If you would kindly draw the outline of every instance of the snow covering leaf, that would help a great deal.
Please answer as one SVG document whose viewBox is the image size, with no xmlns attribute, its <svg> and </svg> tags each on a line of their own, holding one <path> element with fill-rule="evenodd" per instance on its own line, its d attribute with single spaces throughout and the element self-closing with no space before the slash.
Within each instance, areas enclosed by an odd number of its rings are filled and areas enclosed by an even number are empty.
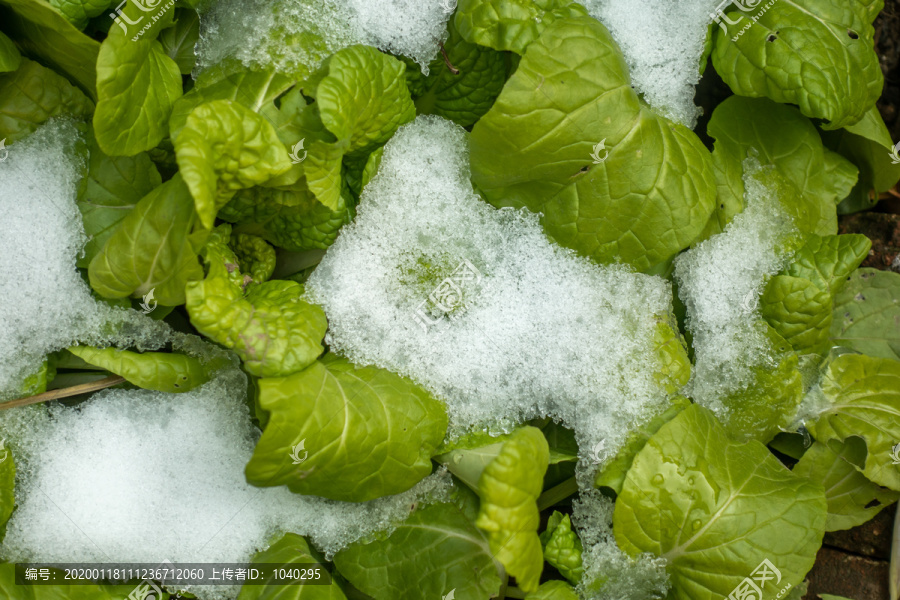
<svg viewBox="0 0 900 600">
<path fill-rule="evenodd" d="M 845 444 L 832 439 L 828 444 L 816 442 L 807 450 L 791 472 L 823 485 L 828 506 L 828 512 L 825 530 L 832 531 L 850 529 L 868 521 L 884 508 L 900 498 L 900 493 L 880 487 L 867 479 L 861 474 L 858 466 L 863 464 L 866 452 L 865 445 L 857 438 L 849 438 Z"/>
<path fill-rule="evenodd" d="M 353 502 L 360 502 L 407 490 L 432 471 L 431 455 L 446 433 L 447 419 L 443 405 L 424 390 L 406 379 L 377 367 L 358 367 L 344 359 L 329 354 L 302 371 L 286 377 L 259 379 L 260 407 L 270 413 L 269 421 L 246 469 L 247 480 L 255 486 L 287 485 L 294 492 Z M 292 459 L 292 450 L 302 442 L 309 457 Z"/>
<path fill-rule="evenodd" d="M 825 129 L 836 129 L 858 122 L 875 103 L 882 91 L 883 77 L 874 48 L 874 30 L 872 22 L 883 7 L 883 0 L 794 0 L 775 2 L 765 10 L 761 5 L 745 13 L 732 4 L 726 10 L 725 17 L 738 23 L 717 28 L 712 58 L 715 69 L 738 96 L 767 97 L 779 103 L 796 104 L 805 116 L 829 121 Z M 742 28 L 746 29 L 741 36 L 737 34 Z"/>
<path fill-rule="evenodd" d="M 580 5 L 569 0 L 459 0 L 455 17 L 455 25 L 464 39 L 471 43 L 503 51 L 507 50 L 523 54 L 527 46 L 539 37 L 546 28 L 558 19 L 572 17 L 587 16 L 585 9 Z"/>
<path fill-rule="evenodd" d="M 356 587 L 377 600 L 395 600 L 399 598 L 443 598 L 453 589 L 458 600 L 492 597 L 498 594 L 501 582 L 497 567 L 487 540 L 459 508 L 450 503 L 439 503 L 415 511 L 387 537 L 367 543 L 358 543 L 337 553 L 333 561 L 340 572 Z"/>
<path fill-rule="evenodd" d="M 708 232 L 717 233 L 743 208 L 744 186 L 742 178 L 744 174 L 743 161 L 752 153 L 763 165 L 772 164 L 783 179 L 796 188 L 803 211 L 809 214 L 808 218 L 795 224 L 803 231 L 823 235 L 837 234 L 836 204 L 849 194 L 856 180 L 856 169 L 849 161 L 824 147 L 816 127 L 794 107 L 781 105 L 769 100 L 731 96 L 716 107 L 708 125 L 708 134 L 716 140 L 713 155 L 713 160 L 718 188 L 718 203 Z"/>
<path fill-rule="evenodd" d="M 193 109 L 175 143 L 178 164 L 185 182 L 191 191 L 200 220 L 206 229 L 212 229 L 217 212 L 239 190 L 263 183 L 289 170 L 291 165 L 287 152 L 270 123 L 264 118 L 236 102 L 225 100 L 215 100 L 200 105 Z"/>
<path fill-rule="evenodd" d="M 340 586 L 333 583 L 329 585 L 307 585 L 294 583 L 284 584 L 273 576 L 272 581 L 263 585 L 243 585 L 236 600 L 347 600 Z M 251 564 L 280 564 L 286 569 L 307 568 L 312 564 L 323 562 L 303 537 L 293 533 L 287 533 L 269 547 L 254 556 Z"/>
<path fill-rule="evenodd" d="M 112 27 L 107 38 L 102 43 L 97 61 L 97 87 L 98 101 L 93 122 L 95 134 L 100 147 L 108 154 L 131 156 L 155 147 L 168 133 L 168 122 L 174 103 L 182 94 L 182 79 L 178 66 L 165 52 L 164 48 L 156 39 L 159 32 L 172 18 L 173 10 L 168 12 L 136 41 L 119 27 Z M 123 11 L 133 19 L 144 14 L 128 2 Z"/>
<path fill-rule="evenodd" d="M 844 441 L 855 436 L 864 440 L 867 452 L 861 472 L 869 481 L 900 492 L 900 468 L 892 462 L 892 448 L 900 439 L 900 361 L 853 354 L 845 354 L 837 357 L 829 364 L 820 383 L 823 405 L 815 420 L 806 425 L 816 441 L 827 443 L 833 440 Z"/>
<path fill-rule="evenodd" d="M 77 88 L 59 74 L 27 58 L 22 58 L 18 70 L 0 74 L 0 139 L 5 139 L 8 145 L 28 136 L 46 121 L 55 116 L 68 115 L 78 119 L 89 118 L 94 109 L 93 103 Z"/>
<path fill-rule="evenodd" d="M 845 346 L 874 357 L 900 359 L 900 274 L 868 269 L 859 269 L 847 278 L 847 284 L 835 295 L 834 316 L 831 332 L 831 339 L 837 345 Z"/>
<path fill-rule="evenodd" d="M 470 140 L 473 183 L 494 206 L 524 207 L 543 214 L 541 221 L 547 234 L 558 243 L 602 263 L 623 262 L 644 271 L 663 263 L 696 240 L 714 207 L 715 183 L 710 154 L 690 130 L 656 115 L 640 101 L 630 84 L 624 60 L 606 28 L 594 19 L 584 17 L 554 21 L 529 48 L 493 106 L 474 127 Z M 608 151 L 599 165 L 592 158 L 593 148 L 603 140 Z"/>
<path fill-rule="evenodd" d="M 718 600 L 729 595 L 744 577 L 749 577 L 765 558 L 782 573 L 777 589 L 773 578 L 764 587 L 763 594 L 774 594 L 787 584 L 798 585 L 812 566 L 824 532 L 826 505 L 822 487 L 791 473 L 757 440 L 741 444 L 731 441 L 711 411 L 694 404 L 661 428 L 638 453 L 615 505 L 614 530 L 617 544 L 630 555 L 648 552 L 666 559 L 672 587 L 669 597 L 675 600 Z"/>
<path fill-rule="evenodd" d="M 197 358 L 185 354 L 175 353 L 151 352 L 140 353 L 111 347 L 101 349 L 89 346 L 70 346 L 68 351 L 90 364 L 124 377 L 129 382 L 141 388 L 170 393 L 186 392 L 209 381 L 208 371 Z"/>
<path fill-rule="evenodd" d="M 100 295 L 109 298 L 140 297 L 154 289 L 155 299 L 162 305 L 175 306 L 185 303 L 184 288 L 188 281 L 202 279 L 203 273 L 190 237 L 197 218 L 188 188 L 179 174 L 146 195 L 122 221 L 90 264 L 88 271 L 91 287 Z"/>
</svg>

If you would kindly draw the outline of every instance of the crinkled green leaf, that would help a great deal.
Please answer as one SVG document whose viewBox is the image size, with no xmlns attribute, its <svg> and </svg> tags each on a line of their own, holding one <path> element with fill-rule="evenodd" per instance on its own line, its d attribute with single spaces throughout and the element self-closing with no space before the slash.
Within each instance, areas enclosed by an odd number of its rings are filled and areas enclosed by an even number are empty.
<svg viewBox="0 0 900 600">
<path fill-rule="evenodd" d="M 859 437 L 865 442 L 867 453 L 862 473 L 869 481 L 900 492 L 900 465 L 892 464 L 892 447 L 900 441 L 900 361 L 853 354 L 844 354 L 835 358 L 828 366 L 821 382 L 821 409 L 816 419 L 806 426 L 817 441 L 827 443 L 832 440 L 844 441 L 853 436 Z"/>
<path fill-rule="evenodd" d="M 79 30 L 83 30 L 90 19 L 101 14 L 110 6 L 111 0 L 48 0 L 48 3 L 55 8 L 71 23 Z"/>
<path fill-rule="evenodd" d="M 665 558 L 672 588 L 668 597 L 674 600 L 722 600 L 766 559 L 781 572 L 780 581 L 770 580 L 763 587 L 764 597 L 772 597 L 788 584 L 797 586 L 812 566 L 823 537 L 827 506 L 821 486 L 791 473 L 759 442 L 734 443 L 710 411 L 694 404 L 662 427 L 636 456 L 614 508 L 614 534 L 619 547 L 632 557 L 644 551 Z"/>
<path fill-rule="evenodd" d="M 15 461 L 12 449 L 6 446 L 5 437 L 0 442 L 0 541 L 5 534 L 6 525 L 13 512 L 15 505 L 15 478 L 16 472 Z"/>
<path fill-rule="evenodd" d="M 0 31 L 0 73 L 15 71 L 19 68 L 22 59 L 21 54 L 13 41 L 4 33 Z"/>
<path fill-rule="evenodd" d="M 808 218 L 794 224 L 804 232 L 828 235 L 837 233 L 836 204 L 848 194 L 856 181 L 856 169 L 848 160 L 825 148 L 814 125 L 794 107 L 781 105 L 769 100 L 731 96 L 717 106 L 708 125 L 708 134 L 716 140 L 713 157 L 718 188 L 718 204 L 712 220 L 710 234 L 720 232 L 735 215 L 743 210 L 744 183 L 742 162 L 750 155 L 756 156 L 763 165 L 772 164 L 781 176 L 798 190 Z"/>
<path fill-rule="evenodd" d="M 358 154 L 370 152 L 376 147 L 384 144 L 400 126 L 413 120 L 416 112 L 408 91 L 404 74 L 406 66 L 402 62 L 371 47 L 358 45 L 341 50 L 333 55 L 327 63 L 327 74 L 321 79 L 316 90 L 316 103 L 323 123 L 338 139 L 338 143 L 346 154 Z"/>
<path fill-rule="evenodd" d="M 470 127 L 489 110 L 505 83 L 507 74 L 506 58 L 503 53 L 465 41 L 454 26 L 455 20 L 451 19 L 448 25 L 449 37 L 444 43 L 448 61 L 458 72 L 453 72 L 440 55 L 431 62 L 429 75 L 421 81 L 421 91 L 416 94 L 415 105 L 418 114 L 435 114 L 451 120 L 464 127 Z"/>
<path fill-rule="evenodd" d="M 159 35 L 158 40 L 161 44 L 165 53 L 174 61 L 183 75 L 188 75 L 192 72 L 196 59 L 194 47 L 199 38 L 199 16 L 195 10 L 187 8 L 177 8 L 175 14 L 175 21 L 173 25 L 161 31 Z"/>
<path fill-rule="evenodd" d="M 537 530 L 540 518 L 536 501 L 542 490 L 543 477 L 549 462 L 549 450 L 545 438 L 537 428 L 523 427 L 515 432 L 502 446 L 498 455 L 485 467 L 478 484 L 478 491 L 481 501 L 476 525 L 488 534 L 491 551 L 511 576 L 515 577 L 519 587 L 527 593 L 537 589 L 543 566 L 543 557 Z"/>
<path fill-rule="evenodd" d="M 286 377 L 259 379 L 260 404 L 271 416 L 246 468 L 247 479 L 251 484 L 261 486 L 287 485 L 294 492 L 353 502 L 360 502 L 407 490 L 432 471 L 431 455 L 446 434 L 447 418 L 444 406 L 423 389 L 403 377 L 376 367 L 357 367 L 345 359 L 329 354 L 302 371 Z"/>
<path fill-rule="evenodd" d="M 825 531 L 845 530 L 863 524 L 872 518 L 886 506 L 898 500 L 900 493 L 888 490 L 873 483 L 863 476 L 856 465 L 862 465 L 866 452 L 865 445 L 857 438 L 850 438 L 846 444 L 833 440 L 827 444 L 816 442 L 805 453 L 793 469 L 793 473 L 824 485 L 828 509 Z"/>
<path fill-rule="evenodd" d="M 860 121 L 836 131 L 825 131 L 822 135 L 823 142 L 831 149 L 849 159 L 860 170 L 859 180 L 850 193 L 838 206 L 838 214 L 847 214 L 870 208 L 878 202 L 878 194 L 892 188 L 900 179 L 900 163 L 893 163 L 894 143 L 877 107 L 873 105 Z"/>
<path fill-rule="evenodd" d="M 572 529 L 569 515 L 564 515 L 555 510 L 549 519 L 547 528 L 540 536 L 544 554 L 544 559 L 555 568 L 572 583 L 577 584 L 581 579 L 583 574 L 582 557 L 583 547 L 581 541 Z"/>
<path fill-rule="evenodd" d="M 7 145 L 22 139 L 33 133 L 42 124 L 52 117 L 63 115 L 69 115 L 79 119 L 85 119 L 91 116 L 94 109 L 93 103 L 77 88 L 64 78 L 53 71 L 26 58 L 22 58 L 20 66 L 16 71 L 0 74 L 0 139 L 5 139 Z"/>
<path fill-rule="evenodd" d="M 386 538 L 366 543 L 357 543 L 337 553 L 333 561 L 338 569 L 354 586 L 377 600 L 396 600 L 402 598 L 425 598 L 439 600 L 454 591 L 455 600 L 481 599 L 497 596 L 501 583 L 497 566 L 487 540 L 458 507 L 448 503 L 432 505 L 415 511 Z"/>
<path fill-rule="evenodd" d="M 315 585 L 293 582 L 289 584 L 282 583 L 285 579 L 277 579 L 272 573 L 267 573 L 269 583 L 242 586 L 236 600 L 347 600 L 339 585 Z M 308 568 L 314 564 L 322 564 L 322 560 L 315 551 L 311 549 L 304 538 L 294 533 L 288 533 L 266 549 L 257 553 L 250 564 L 280 564 L 285 569 L 299 569 Z"/>
<path fill-rule="evenodd" d="M 656 354 L 660 359 L 661 369 L 653 375 L 662 389 L 671 394 L 676 392 L 689 382 L 691 370 L 691 365 L 685 341 L 679 331 L 677 323 L 673 315 L 668 315 L 666 319 L 658 318 L 654 333 L 654 349 Z"/>
<path fill-rule="evenodd" d="M 715 47 L 712 56 L 716 70 L 737 96 L 767 97 L 777 102 L 798 105 L 805 116 L 829 121 L 826 129 L 835 129 L 858 122 L 882 94 L 883 77 L 874 48 L 872 22 L 883 7 L 883 0 L 793 0 L 775 2 L 764 11 L 761 4 L 745 13 L 732 3 L 726 7 L 726 18 L 738 23 L 716 31 Z M 738 37 L 738 32 L 749 25 L 752 17 L 759 17 Z"/>
<path fill-rule="evenodd" d="M 88 267 L 91 261 L 102 249 L 106 242 L 121 222 L 141 199 L 161 184 L 161 177 L 154 163 L 146 153 L 140 153 L 132 157 L 109 157 L 99 147 L 96 140 L 92 138 L 90 142 L 90 154 L 86 184 L 78 199 L 78 207 L 82 215 L 85 232 L 89 239 L 85 245 L 83 255 L 78 257 L 76 264 L 80 267 Z"/>
<path fill-rule="evenodd" d="M 168 56 L 156 37 L 171 19 L 173 11 L 169 11 L 163 18 L 136 40 L 118 27 L 112 27 L 107 38 L 102 43 L 97 61 L 97 85 L 98 101 L 93 121 L 95 134 L 100 147 L 108 154 L 129 156 L 155 148 L 168 133 L 168 122 L 174 103 L 182 94 L 182 80 L 178 65 Z M 150 18 L 128 3 L 123 11 L 132 17 Z"/>
<path fill-rule="evenodd" d="M 769 280 L 760 301 L 760 312 L 767 321 L 797 352 L 821 352 L 826 350 L 832 319 L 832 296 L 808 279 L 783 275 L 776 275 Z"/>
<path fill-rule="evenodd" d="M 22 51 L 63 74 L 71 81 L 75 83 L 92 99 L 96 99 L 97 64 L 100 43 L 82 33 L 64 18 L 58 10 L 42 0 L 0 0 L 0 20 L 3 24 L 3 31 L 18 44 Z"/>
<path fill-rule="evenodd" d="M 250 275 L 254 282 L 260 283 L 269 279 L 274 271 L 276 260 L 275 250 L 260 237 L 248 234 L 236 233 L 232 238 L 234 252 L 239 262 L 240 271 Z"/>
<path fill-rule="evenodd" d="M 655 114 L 641 103 L 630 83 L 624 59 L 605 27 L 589 17 L 555 20 L 529 48 L 489 112 L 474 127 L 470 140 L 473 181 L 488 201 L 496 206 L 526 207 L 543 215 L 541 221 L 547 234 L 558 243 L 602 263 L 624 262 L 644 271 L 665 262 L 697 238 L 713 209 L 716 190 L 710 154 L 691 131 Z M 601 141 L 606 145 L 595 154 L 603 161 L 595 165 L 591 154 Z"/>
<path fill-rule="evenodd" d="M 811 235 L 806 238 L 804 245 L 791 257 L 791 263 L 785 270 L 785 274 L 810 280 L 822 290 L 834 295 L 845 283 L 847 278 L 868 255 L 872 242 L 865 236 L 858 233 L 826 236 Z"/>
<path fill-rule="evenodd" d="M 268 121 L 239 103 L 226 100 L 216 100 L 199 105 L 192 111 L 175 143 L 178 165 L 194 199 L 201 222 L 207 229 L 212 228 L 217 212 L 238 190 L 260 184 L 289 170 L 291 166 L 286 150 Z"/>
<path fill-rule="evenodd" d="M 578 600 L 579 596 L 571 586 L 562 581 L 556 580 L 552 580 L 543 584 L 534 592 L 525 595 L 525 600 Z"/>
<path fill-rule="evenodd" d="M 831 339 L 834 344 L 848 347 L 871 356 L 900 360 L 900 274 L 872 269 L 860 269 L 847 278 L 847 284 L 835 295 L 834 316 L 831 332 Z"/>
<path fill-rule="evenodd" d="M 635 457 L 648 441 L 663 425 L 671 420 L 687 407 L 691 405 L 690 401 L 682 396 L 676 396 L 667 410 L 651 419 L 645 424 L 629 432 L 626 442 L 612 459 L 601 466 L 597 473 L 594 483 L 595 487 L 609 487 L 618 494 L 621 492 L 626 476 L 631 467 Z"/>
<path fill-rule="evenodd" d="M 569 0 L 459 0 L 455 16 L 455 26 L 466 41 L 497 50 L 507 50 L 523 54 L 527 46 L 539 37 L 546 28 L 561 18 L 587 16 L 587 12 L 581 5 Z"/>
<path fill-rule="evenodd" d="M 336 210 L 331 210 L 316 199 L 310 192 L 300 189 L 290 191 L 256 186 L 250 189 L 239 191 L 219 213 L 219 217 L 227 221 L 237 223 L 239 232 L 252 233 L 281 248 L 292 251 L 300 251 L 312 249 L 327 249 L 335 240 L 340 228 L 351 220 L 355 213 L 353 207 L 349 206 L 346 194 L 341 194 L 341 201 Z"/>
<path fill-rule="evenodd" d="M 159 304 L 173 307 L 185 302 L 184 290 L 186 282 L 204 277 L 189 235 L 197 221 L 190 192 L 179 174 L 147 194 L 122 221 L 90 264 L 88 270 L 91 287 L 100 295 L 108 298 L 141 297 L 152 290 Z"/>
<path fill-rule="evenodd" d="M 341 176 L 343 151 L 340 145 L 315 140 L 309 147 L 309 153 L 306 160 L 303 164 L 303 171 L 305 175 L 306 187 L 323 206 L 333 211 L 338 211 L 342 203 L 341 196 L 342 183 Z"/>
<path fill-rule="evenodd" d="M 89 346 L 71 346 L 67 350 L 88 363 L 121 376 L 131 383 L 139 387 L 169 393 L 187 392 L 208 381 L 209 377 L 207 370 L 197 358 L 180 353 L 147 352 L 141 353 L 110 347 L 101 349 Z"/>
</svg>

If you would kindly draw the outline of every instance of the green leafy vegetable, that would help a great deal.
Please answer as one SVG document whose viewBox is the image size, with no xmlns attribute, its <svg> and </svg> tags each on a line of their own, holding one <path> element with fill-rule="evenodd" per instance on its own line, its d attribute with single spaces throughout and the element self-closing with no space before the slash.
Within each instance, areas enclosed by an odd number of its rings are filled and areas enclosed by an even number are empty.
<svg viewBox="0 0 900 600">
<path fill-rule="evenodd" d="M 578 596 L 573 588 L 564 582 L 557 580 L 553 580 L 542 584 L 537 591 L 530 593 L 525 596 L 526 600 L 577 600 Z"/>
<path fill-rule="evenodd" d="M 282 584 L 271 574 L 267 584 L 243 585 L 236 600 L 347 600 L 339 585 L 327 585 Z M 313 564 L 322 564 L 317 552 L 311 550 L 304 537 L 291 533 L 287 533 L 267 549 L 256 554 L 252 562 L 260 564 L 281 564 L 285 569 L 298 568 L 308 568 Z"/>
<path fill-rule="evenodd" d="M 73 354 L 86 362 L 121 376 L 138 387 L 170 393 L 187 392 L 209 380 L 209 374 L 198 359 L 184 354 L 155 352 L 139 353 L 112 347 L 101 349 L 89 346 L 72 346 L 67 349 Z"/>
<path fill-rule="evenodd" d="M 21 54 L 11 39 L 0 31 L 0 73 L 6 72 L 15 71 L 19 68 L 22 59 Z"/>
<path fill-rule="evenodd" d="M 576 584 L 580 581 L 583 574 L 582 557 L 583 547 L 581 541 L 571 527 L 570 516 L 554 511 L 548 522 L 547 529 L 540 536 L 545 560 L 560 571 L 562 575 L 571 582 Z"/>
<path fill-rule="evenodd" d="M 847 347 L 874 357 L 900 359 L 900 275 L 873 269 L 859 269 L 848 278 L 845 286 L 835 295 L 834 316 L 831 332 L 832 343 Z"/>
<path fill-rule="evenodd" d="M 580 4 L 566 0 L 460 0 L 455 19 L 456 27 L 466 41 L 498 50 L 508 50 L 521 54 L 525 51 L 526 47 L 540 36 L 544 29 L 558 19 L 570 17 L 586 16 L 586 11 Z"/>
</svg>

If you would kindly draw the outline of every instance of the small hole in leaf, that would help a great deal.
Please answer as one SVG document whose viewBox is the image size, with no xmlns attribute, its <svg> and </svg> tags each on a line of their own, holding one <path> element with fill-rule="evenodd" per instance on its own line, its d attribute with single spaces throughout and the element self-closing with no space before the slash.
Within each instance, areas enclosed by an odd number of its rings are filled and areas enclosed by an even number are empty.
<svg viewBox="0 0 900 600">
<path fill-rule="evenodd" d="M 867 509 L 876 507 L 881 505 L 881 502 L 876 499 L 874 499 L 868 503 L 864 508 Z"/>
<path fill-rule="evenodd" d="M 859 34 L 856 32 L 852 30 L 848 30 L 848 35 L 851 39 L 855 40 L 859 39 Z"/>
<path fill-rule="evenodd" d="M 777 39 L 777 35 L 775 34 L 769 34 L 766 39 L 767 39 L 768 42 L 773 42 Z"/>
<path fill-rule="evenodd" d="M 589 170 L 589 166 L 585 166 L 580 169 L 581 174 L 582 173 L 584 173 L 588 171 Z"/>
<path fill-rule="evenodd" d="M 721 209 L 725 210 L 723 209 L 725 209 L 725 205 L 723 204 L 720 205 Z"/>
</svg>

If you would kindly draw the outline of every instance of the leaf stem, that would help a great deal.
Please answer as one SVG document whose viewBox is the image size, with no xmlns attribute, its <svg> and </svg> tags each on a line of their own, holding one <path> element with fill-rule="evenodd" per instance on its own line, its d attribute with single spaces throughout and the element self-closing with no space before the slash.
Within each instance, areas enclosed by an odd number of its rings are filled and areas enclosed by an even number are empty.
<svg viewBox="0 0 900 600">
<path fill-rule="evenodd" d="M 70 387 L 50 391 L 40 394 L 15 400 L 0 404 L 0 410 L 4 410 L 12 408 L 45 402 L 95 391 L 113 386 L 125 382 L 124 377 L 113 375 L 97 381 L 77 385 Z"/>
<path fill-rule="evenodd" d="M 461 71 L 451 63 L 447 53 L 444 47 L 443 43 L 441 43 L 440 48 L 443 59 L 446 65 L 450 71 L 453 75 L 458 75 Z"/>
<path fill-rule="evenodd" d="M 537 500 L 538 510 L 542 511 L 556 504 L 566 498 L 576 493 L 578 489 L 576 478 L 574 476 L 570 478 L 542 493 Z"/>
<path fill-rule="evenodd" d="M 526 597 L 524 592 L 520 589 L 516 587 L 507 587 L 505 592 L 506 598 L 519 599 L 523 599 Z"/>
</svg>

